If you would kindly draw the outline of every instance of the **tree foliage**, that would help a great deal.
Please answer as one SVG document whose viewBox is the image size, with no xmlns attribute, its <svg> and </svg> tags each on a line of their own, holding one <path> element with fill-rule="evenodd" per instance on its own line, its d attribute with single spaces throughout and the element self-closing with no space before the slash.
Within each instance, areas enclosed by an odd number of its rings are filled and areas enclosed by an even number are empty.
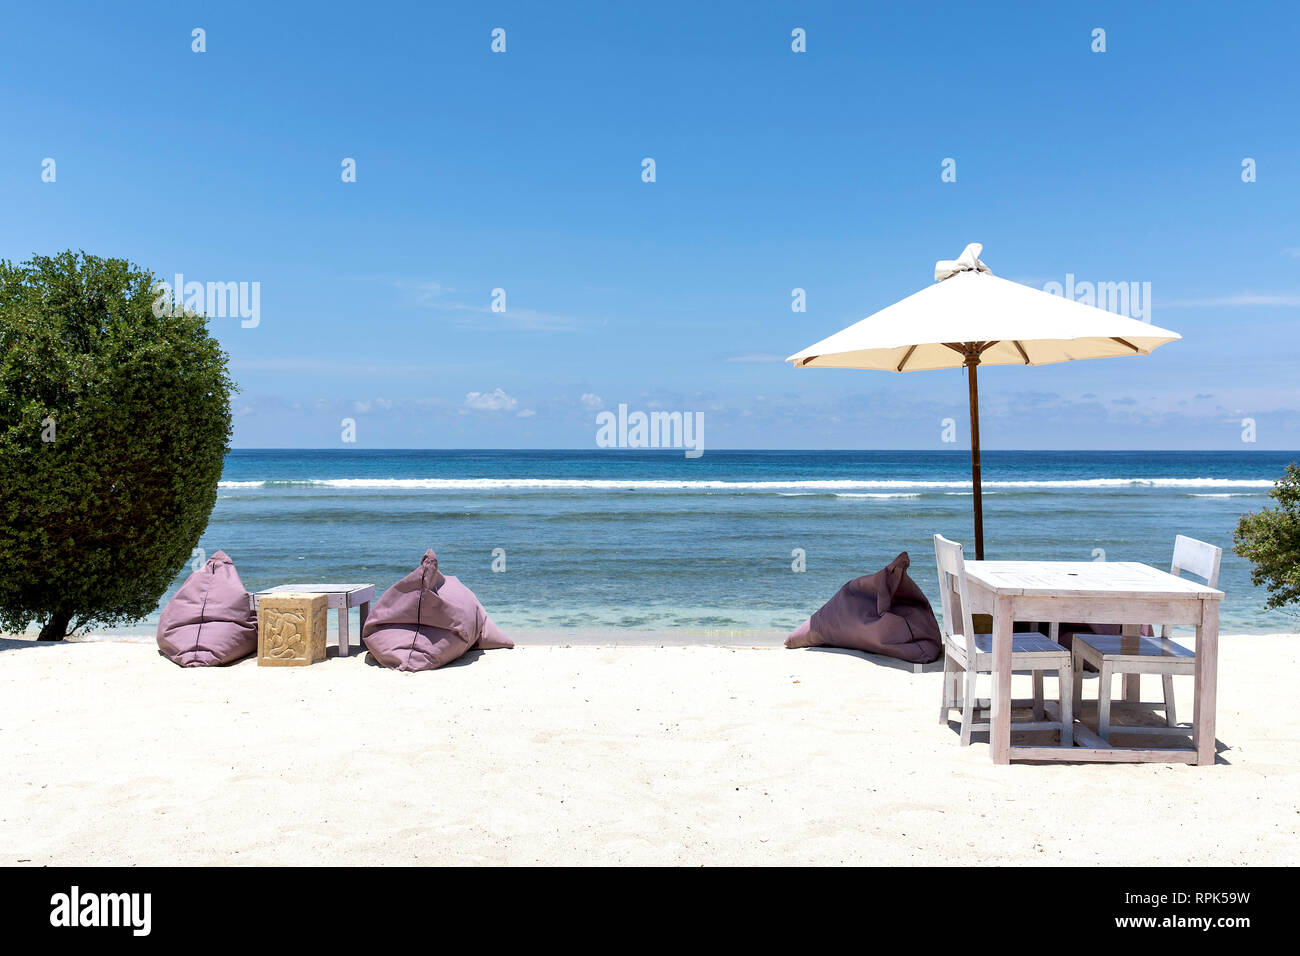
<svg viewBox="0 0 1300 956">
<path fill-rule="evenodd" d="M 1292 463 L 1270 493 L 1280 506 L 1241 516 L 1234 534 L 1234 552 L 1252 562 L 1252 583 L 1267 586 L 1270 593 L 1266 605 L 1274 608 L 1300 602 L 1300 467 Z"/>
<path fill-rule="evenodd" d="M 0 627 L 21 632 L 33 620 L 43 622 L 42 639 L 58 639 L 81 627 L 135 620 L 149 613 L 190 557 L 211 513 L 231 432 L 228 360 L 208 331 L 205 317 L 179 308 L 155 309 L 154 276 L 128 262 L 68 251 L 52 257 L 36 256 L 20 266 L 0 260 Z"/>
</svg>

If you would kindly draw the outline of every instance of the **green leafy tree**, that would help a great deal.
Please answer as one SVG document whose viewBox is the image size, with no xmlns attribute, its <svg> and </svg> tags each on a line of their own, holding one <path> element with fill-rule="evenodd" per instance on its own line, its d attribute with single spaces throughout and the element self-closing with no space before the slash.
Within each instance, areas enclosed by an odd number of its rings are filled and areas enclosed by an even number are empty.
<svg viewBox="0 0 1300 956">
<path fill-rule="evenodd" d="M 1279 508 L 1265 508 L 1258 512 L 1242 516 L 1234 533 L 1234 552 L 1252 562 L 1252 582 L 1257 585 L 1266 585 L 1270 593 L 1267 602 L 1268 607 L 1276 608 L 1300 601 L 1300 468 L 1293 462 L 1269 494 L 1279 503 Z"/>
<path fill-rule="evenodd" d="M 32 620 L 43 623 L 40 640 L 58 640 L 88 625 L 122 623 L 148 614 L 190 558 L 213 507 L 231 432 L 230 393 L 227 358 L 207 329 L 206 318 L 157 298 L 154 276 L 126 261 L 67 252 L 52 257 L 38 256 L 19 266 L 0 260 L 0 628 L 22 632 Z"/>
</svg>

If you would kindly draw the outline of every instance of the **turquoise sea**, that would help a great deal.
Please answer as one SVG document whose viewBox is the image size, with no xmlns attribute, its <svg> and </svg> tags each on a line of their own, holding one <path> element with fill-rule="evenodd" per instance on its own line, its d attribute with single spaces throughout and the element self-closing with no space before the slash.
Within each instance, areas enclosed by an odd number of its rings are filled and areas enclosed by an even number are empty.
<svg viewBox="0 0 1300 956">
<path fill-rule="evenodd" d="M 435 548 L 445 572 L 457 575 L 476 592 L 498 623 L 516 635 L 632 637 L 665 633 L 683 640 L 766 640 L 782 634 L 820 606 L 846 579 L 879 569 L 901 551 L 910 551 L 917 583 L 937 600 L 931 536 L 936 530 L 973 548 L 968 454 L 964 451 L 710 452 L 697 459 L 660 451 L 235 450 L 228 456 L 215 510 L 199 545 L 207 555 L 220 548 L 231 554 L 249 590 L 290 582 L 359 581 L 385 588 L 413 568 L 426 548 Z M 1232 530 L 1240 514 L 1269 505 L 1268 487 L 1300 452 L 1088 452 L 985 452 L 984 461 L 986 556 L 992 559 L 1138 560 L 1167 568 L 1175 534 L 1196 536 L 1225 548 L 1220 586 L 1227 595 L 1221 614 L 1225 633 L 1299 631 L 1297 613 L 1264 609 L 1264 593 L 1250 584 L 1248 563 L 1231 553 Z M 123 631 L 152 634 L 156 615 Z M 794 572 L 798 548 L 807 570 Z"/>
</svg>

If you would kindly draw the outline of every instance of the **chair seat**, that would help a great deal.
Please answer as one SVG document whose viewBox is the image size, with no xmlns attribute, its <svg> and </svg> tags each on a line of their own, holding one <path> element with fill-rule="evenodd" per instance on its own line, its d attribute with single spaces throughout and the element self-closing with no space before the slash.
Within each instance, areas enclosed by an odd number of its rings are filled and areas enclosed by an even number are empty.
<svg viewBox="0 0 1300 956">
<path fill-rule="evenodd" d="M 1046 635 L 1036 632 L 1013 633 L 1012 642 L 1013 654 L 1024 653 L 1068 653 L 1067 649 L 1054 642 Z M 993 650 L 993 634 L 977 634 L 975 641 L 977 651 L 982 654 L 991 654 Z"/>
<path fill-rule="evenodd" d="M 1108 659 L 1137 661 L 1154 658 L 1195 660 L 1194 652 L 1170 640 L 1156 637 L 1142 637 L 1137 639 L 1136 646 L 1125 647 L 1124 643 L 1136 640 L 1119 636 L 1087 634 L 1077 634 L 1074 640 Z"/>
<path fill-rule="evenodd" d="M 1035 632 L 1017 632 L 1012 635 L 1012 650 L 1013 664 L 1017 657 L 1035 656 L 1058 657 L 1068 662 L 1070 655 L 1070 651 L 1043 634 Z M 977 667 L 982 670 L 991 661 L 993 654 L 993 636 L 989 634 L 978 634 L 974 637 L 977 656 Z M 950 635 L 947 640 L 949 648 L 958 659 L 964 661 L 966 657 L 966 647 L 964 638 L 960 635 Z"/>
</svg>

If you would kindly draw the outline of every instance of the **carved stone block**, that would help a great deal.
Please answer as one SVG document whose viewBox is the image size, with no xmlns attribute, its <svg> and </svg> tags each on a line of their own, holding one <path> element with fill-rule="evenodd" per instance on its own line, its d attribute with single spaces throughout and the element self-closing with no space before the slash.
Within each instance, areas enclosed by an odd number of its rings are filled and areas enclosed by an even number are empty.
<svg viewBox="0 0 1300 956">
<path fill-rule="evenodd" d="M 258 666 L 305 666 L 326 659 L 328 596 L 323 594 L 297 593 L 279 593 L 262 597 L 258 603 Z"/>
</svg>

